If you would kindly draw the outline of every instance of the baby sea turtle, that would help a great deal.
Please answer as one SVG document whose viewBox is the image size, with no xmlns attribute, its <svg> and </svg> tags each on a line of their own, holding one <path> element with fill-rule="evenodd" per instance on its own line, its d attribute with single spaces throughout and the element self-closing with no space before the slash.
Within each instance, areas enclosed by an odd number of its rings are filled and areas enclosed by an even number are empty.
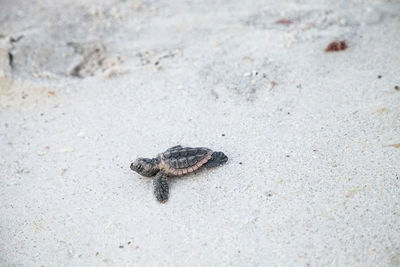
<svg viewBox="0 0 400 267">
<path fill-rule="evenodd" d="M 223 152 L 215 152 L 210 149 L 203 147 L 198 147 L 194 148 L 188 147 L 183 147 L 179 145 L 170 148 L 156 157 L 151 159 L 147 158 L 138 158 L 131 164 L 130 168 L 141 175 L 148 177 L 153 177 L 154 193 L 158 201 L 162 202 L 166 202 L 169 196 L 168 177 L 179 176 L 193 172 L 202 167 L 210 168 L 219 166 L 227 162 L 228 158 Z"/>
</svg>

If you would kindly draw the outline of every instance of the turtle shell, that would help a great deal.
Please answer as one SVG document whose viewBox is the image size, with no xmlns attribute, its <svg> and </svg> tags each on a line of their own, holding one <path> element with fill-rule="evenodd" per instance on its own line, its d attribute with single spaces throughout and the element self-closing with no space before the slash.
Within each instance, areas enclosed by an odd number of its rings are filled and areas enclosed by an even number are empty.
<svg viewBox="0 0 400 267">
<path fill-rule="evenodd" d="M 161 168 L 166 174 L 177 176 L 182 175 L 193 172 L 209 161 L 213 152 L 213 151 L 207 148 L 201 147 L 196 147 L 196 148 L 176 146 L 167 150 L 159 155 Z"/>
</svg>

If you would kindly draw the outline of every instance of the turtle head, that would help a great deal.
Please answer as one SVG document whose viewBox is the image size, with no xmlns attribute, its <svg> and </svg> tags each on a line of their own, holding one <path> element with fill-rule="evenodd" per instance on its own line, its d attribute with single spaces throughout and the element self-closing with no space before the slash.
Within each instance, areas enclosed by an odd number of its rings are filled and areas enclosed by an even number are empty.
<svg viewBox="0 0 400 267">
<path fill-rule="evenodd" d="M 140 158 L 139 158 L 135 160 L 130 166 L 131 169 L 136 172 L 143 176 L 150 177 L 156 175 L 156 174 L 159 170 L 158 166 L 157 161 L 156 159 Z"/>
</svg>

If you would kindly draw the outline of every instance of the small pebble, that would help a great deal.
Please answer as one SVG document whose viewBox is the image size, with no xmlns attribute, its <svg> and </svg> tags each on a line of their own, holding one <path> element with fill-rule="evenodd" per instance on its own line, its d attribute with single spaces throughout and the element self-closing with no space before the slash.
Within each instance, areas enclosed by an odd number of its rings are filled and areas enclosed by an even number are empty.
<svg viewBox="0 0 400 267">
<path fill-rule="evenodd" d="M 242 162 L 239 162 L 240 165 L 242 165 Z"/>
<path fill-rule="evenodd" d="M 383 77 L 380 75 L 378 75 L 377 78 L 380 79 Z"/>
<path fill-rule="evenodd" d="M 80 132 L 76 135 L 81 138 L 85 137 L 86 133 L 85 135 L 85 132 Z"/>
<path fill-rule="evenodd" d="M 124 248 L 124 246 L 122 245 L 120 245 L 119 248 Z"/>
<path fill-rule="evenodd" d="M 394 88 L 395 90 L 400 91 L 400 86 L 396 85 Z"/>
<path fill-rule="evenodd" d="M 225 134 L 222 134 L 222 136 L 225 136 Z"/>
</svg>

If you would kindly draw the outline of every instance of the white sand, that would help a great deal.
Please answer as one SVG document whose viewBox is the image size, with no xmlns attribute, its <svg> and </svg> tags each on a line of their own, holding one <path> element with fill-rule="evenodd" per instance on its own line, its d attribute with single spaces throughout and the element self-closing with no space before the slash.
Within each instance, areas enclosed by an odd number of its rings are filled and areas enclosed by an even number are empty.
<svg viewBox="0 0 400 267">
<path fill-rule="evenodd" d="M 217 1 L 189 4 L 182 1 L 84 1 L 40 1 L 0 0 L 0 265 L 53 266 L 142 265 L 153 266 L 236 266 L 303 265 L 400 266 L 400 149 L 389 145 L 400 143 L 400 92 L 393 89 L 400 81 L 400 1 Z M 138 156 L 152 156 L 176 144 L 208 147 L 225 152 L 231 160 L 225 166 L 170 181 L 170 201 L 162 206 L 153 199 L 151 179 L 140 177 L 129 169 L 130 162 Z M 342 52 L 325 53 L 324 49 L 332 40 L 346 40 L 350 48 Z M 291 20 L 291 24 L 276 24 L 279 19 Z M 8 52 L 12 55 L 11 67 Z"/>
</svg>

